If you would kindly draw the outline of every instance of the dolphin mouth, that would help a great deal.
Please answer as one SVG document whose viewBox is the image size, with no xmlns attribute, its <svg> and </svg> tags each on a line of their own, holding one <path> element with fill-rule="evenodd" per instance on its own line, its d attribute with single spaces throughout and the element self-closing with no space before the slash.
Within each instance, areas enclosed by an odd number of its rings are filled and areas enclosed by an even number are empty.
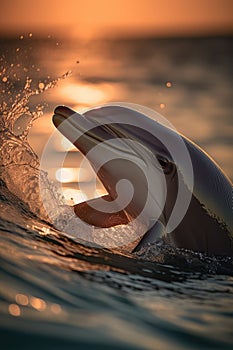
<svg viewBox="0 0 233 350">
<path fill-rule="evenodd" d="M 154 160 L 150 150 L 140 141 L 139 135 L 133 133 L 130 127 L 125 127 L 124 120 L 120 120 L 117 116 L 113 118 L 108 118 L 108 113 L 104 114 L 100 108 L 82 113 L 78 113 L 65 106 L 59 106 L 54 109 L 53 122 L 55 126 L 67 139 L 71 141 L 82 154 L 87 158 L 100 181 L 106 190 L 107 194 L 98 199 L 93 199 L 74 205 L 74 212 L 80 219 L 91 225 L 98 227 L 110 227 L 127 224 L 135 219 L 139 220 L 146 227 L 152 223 L 155 218 L 160 218 L 161 222 L 165 222 L 162 212 L 164 192 L 163 190 L 164 186 L 162 174 L 162 170 Z M 128 181 L 127 186 L 120 190 L 117 189 L 117 185 L 122 179 Z M 153 175 L 156 177 L 155 184 L 155 190 L 149 190 Z M 113 211 L 106 212 L 101 210 L 106 207 L 106 200 L 109 207 Z M 132 195 L 129 189 L 133 187 Z M 154 166 L 149 165 L 151 160 Z M 126 206 L 121 204 L 126 202 Z M 91 207 L 95 204 L 95 208 Z"/>
</svg>

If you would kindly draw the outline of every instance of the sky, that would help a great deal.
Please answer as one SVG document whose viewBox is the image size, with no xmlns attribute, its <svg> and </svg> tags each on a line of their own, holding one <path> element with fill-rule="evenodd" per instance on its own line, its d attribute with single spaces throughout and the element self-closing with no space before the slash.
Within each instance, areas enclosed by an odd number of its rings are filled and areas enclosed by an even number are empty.
<svg viewBox="0 0 233 350">
<path fill-rule="evenodd" d="M 9 35 L 19 35 L 25 32 L 32 32 L 42 34 L 58 34 L 66 36 L 78 36 L 90 38 L 100 36 L 133 35 L 141 35 L 148 34 L 160 36 L 211 35 L 226 34 L 233 33 L 233 0 L 116 0 L 41 0 L 37 1 L 21 0 L 1 0 L 0 23 L 0 35 L 4 36 Z"/>
</svg>

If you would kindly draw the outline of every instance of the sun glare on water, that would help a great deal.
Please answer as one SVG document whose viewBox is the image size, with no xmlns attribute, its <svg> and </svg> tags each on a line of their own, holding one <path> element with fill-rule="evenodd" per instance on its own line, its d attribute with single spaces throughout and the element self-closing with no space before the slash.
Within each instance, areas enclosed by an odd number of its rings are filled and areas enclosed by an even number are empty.
<svg viewBox="0 0 233 350">
<path fill-rule="evenodd" d="M 106 192 L 104 189 L 98 188 L 94 191 L 95 192 L 89 193 L 87 190 L 86 194 L 84 191 L 75 189 L 72 187 L 65 187 L 64 189 L 63 187 L 62 193 L 68 205 L 74 205 L 94 198 L 98 198 L 106 194 Z"/>
<path fill-rule="evenodd" d="M 90 168 L 70 168 L 62 167 L 64 168 L 53 169 L 50 174 L 50 176 L 61 184 L 62 193 L 68 205 L 73 205 L 78 203 L 83 202 L 89 199 L 95 198 L 105 195 L 106 191 L 97 179 L 97 183 L 95 184 L 96 177 L 94 171 Z M 83 184 L 82 189 L 79 189 L 79 184 Z"/>
<path fill-rule="evenodd" d="M 92 184 L 96 181 L 96 175 L 91 167 L 81 167 L 80 168 L 78 158 L 77 161 L 70 165 L 57 168 L 51 168 L 49 172 L 52 180 L 61 184 L 62 189 L 62 193 L 66 200 L 67 204 L 72 205 L 85 201 L 92 198 L 97 198 L 107 193 L 98 180 L 95 189 Z M 108 84 L 90 84 L 74 83 L 69 81 L 68 83 L 64 82 L 59 88 L 58 95 L 73 105 L 75 103 L 74 110 L 82 108 L 87 108 L 90 106 L 97 105 L 108 102 L 114 94 L 113 87 Z M 64 137 L 63 137 L 58 140 L 58 144 L 56 145 L 56 149 L 61 152 L 78 152 L 78 151 L 71 142 Z M 87 188 L 86 192 L 79 189 L 79 185 L 81 183 Z"/>
<path fill-rule="evenodd" d="M 61 146 L 63 150 L 64 148 L 64 151 L 71 151 L 76 150 L 75 146 L 67 139 L 63 137 L 61 140 Z"/>
<path fill-rule="evenodd" d="M 68 168 L 64 167 L 62 168 L 58 168 L 55 173 L 55 176 L 56 180 L 62 183 L 79 182 L 90 182 L 94 180 L 95 176 L 94 171 L 88 168 Z"/>
<path fill-rule="evenodd" d="M 73 103 L 77 103 L 77 101 L 79 105 L 93 105 L 101 103 L 103 103 L 109 99 L 110 91 L 111 90 L 108 84 L 102 84 L 94 85 L 70 84 L 66 85 L 64 84 L 60 89 L 59 91 L 61 96 L 67 100 Z"/>
</svg>

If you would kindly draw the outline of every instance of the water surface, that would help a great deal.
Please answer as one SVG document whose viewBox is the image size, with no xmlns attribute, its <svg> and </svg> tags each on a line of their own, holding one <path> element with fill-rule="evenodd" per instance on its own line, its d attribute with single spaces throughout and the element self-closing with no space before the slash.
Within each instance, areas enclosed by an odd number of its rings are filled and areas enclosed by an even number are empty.
<svg viewBox="0 0 233 350">
<path fill-rule="evenodd" d="M 39 161 L 45 143 L 53 130 L 51 118 L 53 108 L 58 104 L 65 104 L 78 109 L 111 101 L 126 101 L 145 105 L 161 112 L 183 133 L 194 140 L 211 154 L 232 179 L 233 173 L 231 158 L 232 142 L 231 64 L 232 60 L 231 38 L 118 40 L 85 42 L 57 40 L 51 38 L 43 39 L 33 38 L 1 41 L 1 51 L 3 55 L 1 75 L 2 100 L 10 106 L 17 98 L 18 93 L 27 91 L 25 96 L 29 97 L 30 91 L 43 90 L 48 82 L 72 69 L 72 76 L 58 82 L 58 87 L 47 90 L 41 94 L 34 93 L 13 111 L 8 119 L 9 125 L 21 115 L 25 117 L 11 131 L 2 130 L 1 139 L 0 228 L 1 232 L 0 249 L 0 321 L 1 343 L 4 349 L 24 348 L 33 349 L 42 348 L 71 349 L 75 348 L 108 349 L 231 349 L 233 344 L 232 329 L 233 301 L 232 258 L 208 257 L 202 254 L 164 247 L 152 246 L 145 251 L 137 255 L 90 246 L 86 242 L 74 240 L 47 223 L 37 197 L 37 181 Z M 31 150 L 26 137 L 19 137 L 24 126 L 29 124 L 32 116 L 27 108 L 36 112 L 35 118 L 39 117 L 43 106 L 44 117 L 39 118 L 31 129 L 29 140 L 36 154 Z M 56 152 L 67 152 L 67 148 L 58 139 L 47 162 L 54 162 L 54 173 L 48 174 L 53 178 L 56 171 Z M 73 150 L 68 152 L 67 167 L 74 167 Z M 76 185 L 71 182 L 63 185 L 73 191 Z M 87 184 L 87 196 L 93 196 L 88 191 L 88 185 L 92 178 L 83 179 Z M 25 80 L 28 75 L 32 80 L 25 90 Z M 19 190 L 27 187 L 27 191 Z"/>
</svg>

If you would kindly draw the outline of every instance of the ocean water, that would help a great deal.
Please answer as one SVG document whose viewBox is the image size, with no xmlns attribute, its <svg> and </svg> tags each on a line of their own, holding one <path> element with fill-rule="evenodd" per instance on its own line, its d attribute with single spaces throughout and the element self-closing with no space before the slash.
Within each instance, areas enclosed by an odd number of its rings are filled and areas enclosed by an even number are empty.
<svg viewBox="0 0 233 350">
<path fill-rule="evenodd" d="M 40 159 L 43 155 L 43 149 L 53 130 L 51 122 L 52 111 L 56 105 L 65 104 L 77 110 L 113 101 L 131 102 L 144 105 L 158 111 L 171 121 L 177 129 L 196 142 L 214 157 L 229 177 L 233 179 L 232 156 L 232 99 L 231 95 L 232 75 L 232 38 L 147 39 L 95 41 L 63 40 L 51 37 L 39 38 L 30 35 L 16 39 L 1 39 L 1 130 L 0 149 L 1 153 L 0 212 L 0 319 L 1 349 L 26 348 L 87 349 L 231 349 L 233 344 L 232 327 L 233 306 L 232 297 L 233 290 L 232 257 L 209 257 L 199 253 L 161 246 L 150 246 L 146 251 L 136 254 L 94 246 L 82 240 L 74 240 L 65 233 L 54 228 L 49 224 L 41 202 L 38 181 L 40 170 Z M 56 180 L 56 153 L 67 153 L 67 167 L 72 169 L 80 163 L 80 155 L 65 146 L 62 139 L 57 139 L 47 159 L 53 170 L 43 177 L 51 207 L 55 208 L 62 202 L 50 181 Z M 77 189 L 74 179 L 63 183 L 64 189 L 70 191 L 66 198 L 68 205 L 71 191 L 73 196 Z M 83 180 L 86 185 L 86 198 L 95 195 L 88 190 L 92 177 L 89 169 Z"/>
</svg>

